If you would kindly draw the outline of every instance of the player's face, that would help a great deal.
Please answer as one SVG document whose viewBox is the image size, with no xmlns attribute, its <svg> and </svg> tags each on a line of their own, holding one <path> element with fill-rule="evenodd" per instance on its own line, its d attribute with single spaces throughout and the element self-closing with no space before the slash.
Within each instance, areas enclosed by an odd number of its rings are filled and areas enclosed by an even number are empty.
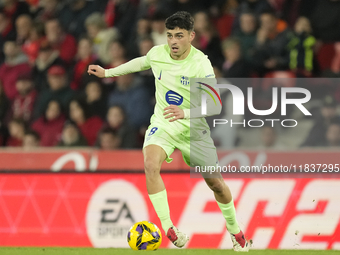
<svg viewBox="0 0 340 255">
<path fill-rule="evenodd" d="M 167 30 L 167 38 L 168 44 L 170 48 L 170 53 L 172 58 L 178 60 L 183 59 L 188 55 L 192 40 L 194 39 L 195 35 L 196 34 L 192 31 L 187 31 L 187 30 L 176 27 L 175 29 L 171 30 Z"/>
</svg>

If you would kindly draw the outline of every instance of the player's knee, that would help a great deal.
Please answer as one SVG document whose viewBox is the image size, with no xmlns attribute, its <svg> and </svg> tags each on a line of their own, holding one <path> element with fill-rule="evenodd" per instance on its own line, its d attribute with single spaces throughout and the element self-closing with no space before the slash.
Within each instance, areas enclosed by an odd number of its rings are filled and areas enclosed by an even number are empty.
<svg viewBox="0 0 340 255">
<path fill-rule="evenodd" d="M 155 160 L 149 159 L 151 160 L 146 159 L 144 162 L 144 167 L 146 176 L 151 177 L 152 177 L 159 174 L 160 169 L 159 162 L 158 164 Z"/>
<path fill-rule="evenodd" d="M 224 182 L 220 181 L 220 179 L 206 179 L 206 182 L 210 189 L 215 193 L 219 194 L 223 194 L 224 190 L 225 190 L 225 186 Z"/>
</svg>

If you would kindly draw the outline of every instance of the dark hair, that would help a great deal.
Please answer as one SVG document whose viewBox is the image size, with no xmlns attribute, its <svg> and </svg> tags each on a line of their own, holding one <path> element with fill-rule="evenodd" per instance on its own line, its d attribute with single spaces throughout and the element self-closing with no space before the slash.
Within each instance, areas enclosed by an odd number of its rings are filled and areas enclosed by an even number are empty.
<svg viewBox="0 0 340 255">
<path fill-rule="evenodd" d="M 45 112 L 44 110 L 44 115 L 46 115 L 47 110 L 50 103 L 53 102 L 57 103 L 58 106 L 60 111 L 60 114 L 63 114 L 64 112 L 63 106 L 62 105 L 60 101 L 56 99 L 51 99 L 51 101 L 50 99 L 46 105 Z"/>
<path fill-rule="evenodd" d="M 93 42 L 91 38 L 89 36 L 85 35 L 81 35 L 79 39 L 78 38 L 78 43 L 82 40 L 86 40 L 91 44 L 89 45 L 93 46 Z"/>
<path fill-rule="evenodd" d="M 112 105 L 107 108 L 106 115 L 106 121 L 108 121 L 107 118 L 108 112 L 109 114 L 110 109 L 115 108 L 119 109 L 119 110 L 123 117 L 123 119 L 122 123 L 125 123 L 126 121 L 126 112 L 124 108 L 120 105 L 119 104 L 116 104 Z"/>
<path fill-rule="evenodd" d="M 29 136 L 28 135 L 32 136 L 38 141 L 40 141 L 40 135 L 35 131 L 30 129 L 25 132 L 25 136 Z"/>
<path fill-rule="evenodd" d="M 60 21 L 56 16 L 53 16 L 49 18 L 44 22 L 45 25 L 50 22 L 57 22 L 58 25 L 63 32 L 66 30 L 64 26 L 62 25 Z"/>
<path fill-rule="evenodd" d="M 89 107 L 84 99 L 79 97 L 76 97 L 71 100 L 69 104 L 69 109 L 72 102 L 76 102 L 78 105 L 82 110 L 84 115 L 85 120 L 89 119 L 91 117 L 91 113 Z M 70 113 L 70 110 L 69 111 Z"/>
<path fill-rule="evenodd" d="M 109 127 L 106 127 L 102 129 L 99 134 L 99 137 L 103 135 L 104 134 L 110 134 L 114 136 L 115 137 L 119 134 L 113 129 Z"/>
<path fill-rule="evenodd" d="M 276 19 L 278 18 L 275 12 L 271 10 L 266 9 L 265 11 L 264 9 L 263 13 L 262 11 L 260 15 L 269 15 Z"/>
<path fill-rule="evenodd" d="M 37 33 L 39 37 L 43 37 L 45 34 L 45 32 L 44 23 L 39 21 L 34 21 L 32 27 L 33 30 L 34 28 Z"/>
<path fill-rule="evenodd" d="M 179 11 L 169 17 L 165 20 L 165 25 L 167 29 L 172 30 L 176 28 L 177 27 L 181 29 L 184 29 L 188 31 L 193 31 L 194 27 L 194 19 L 191 15 L 190 13 L 183 11 Z"/>
<path fill-rule="evenodd" d="M 63 126 L 63 130 L 67 127 L 71 126 L 75 128 L 75 130 L 76 128 L 79 134 L 80 132 L 78 125 L 73 121 L 69 119 L 67 120 L 66 120 Z"/>
</svg>

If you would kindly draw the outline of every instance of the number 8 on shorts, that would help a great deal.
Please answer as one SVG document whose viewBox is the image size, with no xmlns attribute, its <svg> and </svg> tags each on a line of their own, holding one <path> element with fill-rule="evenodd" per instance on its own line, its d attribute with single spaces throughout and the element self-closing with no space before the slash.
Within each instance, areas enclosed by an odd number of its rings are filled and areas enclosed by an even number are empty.
<svg viewBox="0 0 340 255">
<path fill-rule="evenodd" d="M 150 131 L 148 135 L 149 136 L 153 135 L 158 129 L 157 127 L 153 127 Z"/>
</svg>

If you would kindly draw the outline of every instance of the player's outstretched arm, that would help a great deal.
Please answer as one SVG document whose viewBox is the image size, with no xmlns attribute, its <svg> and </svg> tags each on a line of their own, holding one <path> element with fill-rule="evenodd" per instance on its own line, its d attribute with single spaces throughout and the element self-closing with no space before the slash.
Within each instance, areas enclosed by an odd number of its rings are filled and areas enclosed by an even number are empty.
<svg viewBox="0 0 340 255">
<path fill-rule="evenodd" d="M 89 65 L 88 70 L 88 74 L 90 74 L 91 76 L 91 74 L 96 76 L 100 78 L 105 78 L 105 69 L 98 65 Z"/>
<path fill-rule="evenodd" d="M 144 57 L 140 57 L 133 59 L 126 63 L 120 65 L 120 66 L 113 68 L 109 69 L 105 69 L 98 65 L 89 65 L 88 70 L 88 72 L 91 76 L 91 74 L 95 75 L 100 78 L 110 77 L 114 77 L 132 73 L 146 70 L 150 68 L 150 65 L 148 60 L 146 56 L 142 56 Z"/>
</svg>

